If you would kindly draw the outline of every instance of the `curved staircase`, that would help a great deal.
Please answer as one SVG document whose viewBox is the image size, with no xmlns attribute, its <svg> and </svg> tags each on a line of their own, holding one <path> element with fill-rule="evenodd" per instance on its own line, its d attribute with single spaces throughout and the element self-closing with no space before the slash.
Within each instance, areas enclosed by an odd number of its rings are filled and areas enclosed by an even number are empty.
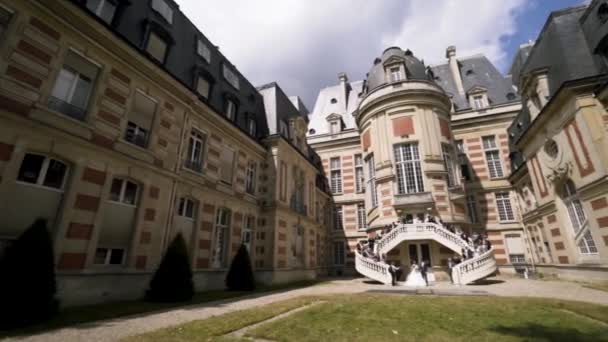
<svg viewBox="0 0 608 342">
<path fill-rule="evenodd" d="M 440 225 L 432 223 L 422 223 L 418 224 L 401 224 L 394 228 L 377 242 L 377 252 L 384 255 L 404 241 L 423 240 L 433 240 L 449 248 L 461 256 L 463 248 L 467 248 L 468 244 L 459 236 L 444 228 Z M 462 285 L 484 278 L 494 273 L 497 269 L 493 247 L 490 250 L 476 257 L 464 261 L 454 267 L 452 273 L 454 283 Z M 377 281 L 387 284 L 391 284 L 391 277 L 388 264 L 381 262 L 375 261 L 360 254 L 356 250 L 355 255 L 355 267 L 357 271 L 364 276 Z"/>
</svg>

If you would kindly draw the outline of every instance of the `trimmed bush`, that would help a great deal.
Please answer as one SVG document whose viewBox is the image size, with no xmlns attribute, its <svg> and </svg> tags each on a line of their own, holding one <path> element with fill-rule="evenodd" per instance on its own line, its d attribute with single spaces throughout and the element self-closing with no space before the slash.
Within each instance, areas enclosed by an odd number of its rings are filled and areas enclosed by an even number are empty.
<svg viewBox="0 0 608 342">
<path fill-rule="evenodd" d="M 251 264 L 249 253 L 246 246 L 242 244 L 239 249 L 232 262 L 226 278 L 226 285 L 230 291 L 253 291 L 255 288 L 255 280 Z"/>
<path fill-rule="evenodd" d="M 150 283 L 150 287 L 146 294 L 146 299 L 150 301 L 161 302 L 177 302 L 190 300 L 194 294 L 193 276 L 187 247 L 184 239 L 181 233 L 178 233 L 168 248 L 161 262 Z"/>
<path fill-rule="evenodd" d="M 47 222 L 43 219 L 37 219 L 15 242 L 8 247 L 0 263 L 0 328 L 5 329 L 16 328 L 44 321 L 57 312 L 58 302 L 55 297 L 56 291 L 56 285 L 53 246 L 52 240 L 47 228 Z"/>
</svg>

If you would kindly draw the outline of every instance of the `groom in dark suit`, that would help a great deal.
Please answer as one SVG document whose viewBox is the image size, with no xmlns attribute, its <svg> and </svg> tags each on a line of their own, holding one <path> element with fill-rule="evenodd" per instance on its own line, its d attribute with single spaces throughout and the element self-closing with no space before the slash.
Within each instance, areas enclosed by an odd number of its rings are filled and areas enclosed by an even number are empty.
<svg viewBox="0 0 608 342">
<path fill-rule="evenodd" d="M 424 280 L 426 284 L 427 287 L 428 285 L 428 281 L 427 274 L 429 263 L 427 260 L 423 260 L 420 265 L 420 269 L 421 275 Z"/>
</svg>

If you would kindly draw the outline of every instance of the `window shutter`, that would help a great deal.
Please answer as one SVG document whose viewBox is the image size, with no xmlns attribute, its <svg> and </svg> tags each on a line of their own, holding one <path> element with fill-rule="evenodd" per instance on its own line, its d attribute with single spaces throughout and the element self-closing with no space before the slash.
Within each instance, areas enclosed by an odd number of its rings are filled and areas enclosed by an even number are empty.
<svg viewBox="0 0 608 342">
<path fill-rule="evenodd" d="M 235 151 L 225 148 L 222 152 L 221 159 L 221 180 L 229 184 L 232 184 L 234 161 L 234 157 Z"/>
</svg>

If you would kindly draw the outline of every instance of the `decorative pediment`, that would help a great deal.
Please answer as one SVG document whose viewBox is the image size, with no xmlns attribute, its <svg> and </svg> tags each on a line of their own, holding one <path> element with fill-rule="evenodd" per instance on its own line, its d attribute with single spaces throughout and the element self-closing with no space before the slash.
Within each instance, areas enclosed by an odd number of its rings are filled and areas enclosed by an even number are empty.
<svg viewBox="0 0 608 342">
<path fill-rule="evenodd" d="M 342 120 L 342 115 L 335 113 L 329 114 L 326 118 L 327 121 Z"/>
<path fill-rule="evenodd" d="M 385 66 L 393 64 L 403 63 L 406 60 L 402 57 L 396 56 L 392 56 L 383 62 L 384 67 Z"/>
<path fill-rule="evenodd" d="M 484 93 L 487 93 L 487 88 L 478 85 L 474 85 L 466 92 L 468 95 Z"/>
</svg>

